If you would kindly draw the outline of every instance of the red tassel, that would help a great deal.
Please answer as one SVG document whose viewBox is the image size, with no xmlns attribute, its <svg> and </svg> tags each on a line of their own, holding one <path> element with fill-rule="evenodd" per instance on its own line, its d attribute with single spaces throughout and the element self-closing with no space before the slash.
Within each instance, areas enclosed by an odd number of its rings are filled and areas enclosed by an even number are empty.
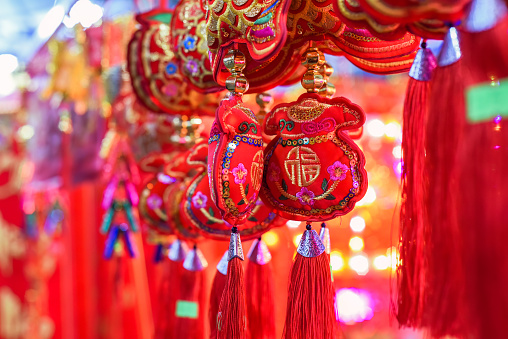
<svg viewBox="0 0 508 339">
<path fill-rule="evenodd" d="M 462 74 L 459 43 L 456 29 L 452 27 L 445 39 L 438 61 L 439 66 L 433 72 L 429 97 L 428 118 L 426 128 L 426 158 L 425 173 L 427 177 L 426 204 L 428 206 L 426 223 L 429 227 L 428 243 L 426 250 L 428 265 L 427 287 L 424 322 L 434 337 L 455 336 L 466 333 L 463 329 L 463 305 L 461 301 L 464 297 L 463 270 L 461 252 L 461 234 L 457 220 L 457 200 L 461 190 L 457 186 L 458 167 L 456 153 L 452 151 L 458 149 L 464 123 L 464 80 Z"/>
<path fill-rule="evenodd" d="M 508 228 L 506 224 L 506 216 L 508 196 L 508 123 L 504 121 L 497 123 L 491 122 L 468 124 L 465 129 L 460 151 L 460 189 L 458 214 L 461 231 L 464 242 L 462 256 L 465 263 L 465 272 L 464 277 L 466 292 L 464 310 L 467 316 L 468 333 L 471 338 L 483 338 L 496 339 L 506 338 L 508 327 L 506 320 L 508 300 L 508 248 L 505 243 L 508 238 Z"/>
<path fill-rule="evenodd" d="M 426 43 L 423 42 L 411 69 L 403 112 L 403 135 L 402 146 L 403 160 L 402 183 L 402 202 L 400 214 L 400 241 L 399 245 L 400 261 L 398 268 L 398 287 L 397 316 L 399 323 L 403 326 L 416 327 L 420 326 L 423 303 L 423 289 L 425 285 L 425 254 L 424 250 L 425 240 L 424 215 L 424 180 L 425 146 L 425 124 L 430 75 L 436 64 L 435 58 L 430 50 L 426 49 Z"/>
<path fill-rule="evenodd" d="M 227 250 L 221 260 L 217 266 L 217 270 L 213 281 L 210 296 L 209 316 L 210 334 L 210 339 L 214 339 L 217 338 L 217 316 L 219 309 L 221 298 L 227 282 L 227 268 L 228 264 L 227 259 L 228 253 Z"/>
<path fill-rule="evenodd" d="M 308 226 L 301 240 L 291 271 L 286 317 L 283 338 L 288 339 L 323 339 L 338 338 L 339 334 L 334 303 L 334 292 L 331 278 L 329 257 L 317 233 Z"/>
<path fill-rule="evenodd" d="M 465 263 L 464 280 L 466 284 L 465 312 L 467 316 L 468 334 L 471 338 L 484 338 L 495 339 L 507 337 L 508 327 L 506 320 L 508 300 L 508 248 L 505 243 L 508 238 L 508 229 L 506 223 L 508 192 L 508 124 L 503 116 L 487 118 L 480 122 L 466 122 L 459 150 L 459 205 L 457 209 L 462 238 L 464 242 L 462 256 Z M 471 12 L 465 24 L 465 28 L 469 33 L 463 32 L 463 64 L 466 87 L 485 81 L 494 89 L 499 79 L 508 76 L 507 27 L 506 8 L 495 1 L 482 0 L 473 2 Z M 492 18 L 492 27 L 484 30 L 475 29 L 470 23 Z M 497 5 L 489 11 L 483 10 L 479 12 L 480 7 L 490 4 Z M 506 96 L 501 100 L 507 101 Z"/>
<path fill-rule="evenodd" d="M 229 249 L 227 279 L 226 285 L 222 296 L 217 319 L 218 339 L 245 339 L 247 326 L 246 321 L 246 303 L 244 281 L 244 275 L 242 263 L 243 259 L 243 252 L 240 240 L 240 236 L 237 232 L 236 227 L 233 227 Z"/>
<path fill-rule="evenodd" d="M 181 277 L 178 298 L 174 311 L 176 318 L 174 329 L 175 338 L 190 338 L 203 339 L 205 336 L 205 327 L 208 305 L 207 306 L 206 283 L 206 275 L 204 271 L 207 265 L 206 261 L 199 250 L 195 247 L 187 255 L 184 264 L 184 269 Z"/>
<path fill-rule="evenodd" d="M 175 320 L 176 320 L 174 312 L 176 305 L 176 299 L 177 301 L 179 283 L 184 269 L 183 270 L 182 262 L 177 262 L 169 260 L 163 260 L 165 261 L 161 264 L 165 266 L 164 276 L 162 278 L 161 285 L 159 289 L 160 306 L 156 316 L 155 331 L 155 339 L 169 339 L 176 338 L 172 332 L 175 325 Z"/>
<path fill-rule="evenodd" d="M 183 264 L 187 251 L 187 247 L 185 243 L 177 240 L 169 247 L 168 259 L 164 260 L 163 264 L 165 267 L 164 273 L 159 290 L 159 294 L 161 302 L 159 303 L 160 307 L 156 316 L 154 339 L 170 339 L 177 338 L 174 332 L 174 328 L 176 320 L 175 313 L 176 304 L 178 297 L 180 283 L 184 269 Z"/>
<path fill-rule="evenodd" d="M 228 266 L 227 282 L 222 296 L 217 319 L 217 323 L 218 333 L 217 338 L 222 339 L 242 339 L 246 337 L 246 303 L 244 289 L 243 267 L 240 259 L 235 257 L 229 261 Z"/>
<path fill-rule="evenodd" d="M 271 255 L 265 243 L 260 239 L 254 241 L 248 256 L 248 261 L 246 273 L 247 291 L 246 295 L 247 315 L 250 338 L 255 339 L 275 339 L 275 315 L 274 294 L 273 275 L 271 262 Z"/>
</svg>

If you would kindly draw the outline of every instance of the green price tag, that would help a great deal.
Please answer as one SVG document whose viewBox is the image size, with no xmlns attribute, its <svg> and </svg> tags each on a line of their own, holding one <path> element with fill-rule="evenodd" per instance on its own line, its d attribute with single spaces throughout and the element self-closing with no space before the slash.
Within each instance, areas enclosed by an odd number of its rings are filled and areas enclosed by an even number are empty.
<svg viewBox="0 0 508 339">
<path fill-rule="evenodd" d="M 172 14 L 170 13 L 160 13 L 149 17 L 149 19 L 155 21 L 159 21 L 163 23 L 169 24 L 171 22 Z"/>
<path fill-rule="evenodd" d="M 198 318 L 198 303 L 194 302 L 186 301 L 182 300 L 178 300 L 176 304 L 176 317 L 183 318 L 190 318 L 194 319 Z"/>
<path fill-rule="evenodd" d="M 498 116 L 508 116 L 508 80 L 505 79 L 499 82 L 487 83 L 474 86 L 466 89 L 466 101 L 467 117 L 468 121 L 472 123 L 483 122 L 491 120 Z"/>
</svg>

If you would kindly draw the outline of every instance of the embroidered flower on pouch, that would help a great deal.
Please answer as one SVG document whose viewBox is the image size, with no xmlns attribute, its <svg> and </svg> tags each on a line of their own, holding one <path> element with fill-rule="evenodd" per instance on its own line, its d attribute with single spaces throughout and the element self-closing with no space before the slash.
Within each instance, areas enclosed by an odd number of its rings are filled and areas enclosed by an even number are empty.
<svg viewBox="0 0 508 339">
<path fill-rule="evenodd" d="M 195 50 L 196 46 L 196 41 L 195 37 L 191 36 L 187 36 L 183 41 L 183 45 L 186 51 L 191 51 Z"/>
<path fill-rule="evenodd" d="M 297 197 L 301 204 L 306 205 L 310 205 L 310 206 L 314 205 L 315 199 L 314 201 L 315 195 L 312 191 L 309 190 L 305 187 L 304 187 L 299 191 L 301 192 L 296 193 L 296 197 Z"/>
<path fill-rule="evenodd" d="M 198 63 L 194 60 L 193 59 L 189 59 L 187 62 L 185 67 L 189 75 L 195 76 L 199 75 L 199 67 Z"/>
<path fill-rule="evenodd" d="M 168 75 L 172 75 L 176 73 L 177 69 L 177 65 L 175 63 L 171 62 L 169 62 L 166 66 L 165 70 Z"/>
<path fill-rule="evenodd" d="M 237 167 L 232 170 L 232 174 L 234 175 L 234 182 L 237 184 L 243 184 L 246 182 L 247 176 L 247 170 L 243 164 L 241 163 L 239 163 Z"/>
<path fill-rule="evenodd" d="M 205 195 L 200 191 L 199 190 L 193 198 L 192 197 L 192 202 L 195 208 L 206 208 L 207 204 L 207 196 Z"/>
<path fill-rule="evenodd" d="M 330 179 L 336 181 L 341 181 L 345 179 L 346 178 L 346 174 L 349 169 L 347 165 L 344 164 L 339 161 L 335 161 L 332 165 L 327 168 L 327 171 L 330 175 Z"/>
</svg>

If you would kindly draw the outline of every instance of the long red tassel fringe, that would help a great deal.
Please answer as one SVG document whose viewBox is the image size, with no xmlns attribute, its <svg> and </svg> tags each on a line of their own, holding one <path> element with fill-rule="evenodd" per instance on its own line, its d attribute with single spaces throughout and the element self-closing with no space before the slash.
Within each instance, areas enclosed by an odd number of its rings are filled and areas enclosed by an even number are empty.
<svg viewBox="0 0 508 339">
<path fill-rule="evenodd" d="M 463 275 L 463 263 L 460 254 L 462 250 L 462 242 L 456 212 L 458 207 L 457 200 L 461 190 L 457 185 L 458 171 L 456 150 L 458 149 L 464 123 L 464 80 L 462 74 L 462 61 L 460 60 L 450 65 L 439 67 L 434 71 L 431 83 L 431 93 L 429 97 L 428 118 L 426 129 L 426 160 L 425 173 L 428 179 L 426 193 L 427 216 L 426 223 L 429 227 L 429 238 L 427 250 L 428 264 L 427 288 L 424 321 L 428 326 L 432 335 L 438 337 L 449 335 L 457 336 L 461 333 L 463 324 L 463 306 L 461 301 L 464 296 Z"/>
<path fill-rule="evenodd" d="M 175 338 L 198 338 L 200 339 L 205 337 L 205 327 L 208 305 L 207 306 L 206 283 L 206 275 L 204 271 L 197 271 L 195 272 L 184 269 L 182 275 L 180 282 L 180 286 L 179 297 L 177 301 L 177 308 L 179 307 L 178 303 L 190 303 L 197 306 L 197 315 L 191 314 L 177 317 L 174 328 Z"/>
<path fill-rule="evenodd" d="M 212 284 L 210 296 L 209 317 L 210 331 L 210 339 L 214 339 L 217 338 L 217 315 L 219 311 L 220 302 L 227 282 L 227 276 L 218 271 L 217 270 Z"/>
<path fill-rule="evenodd" d="M 181 262 L 174 261 L 165 259 L 162 265 L 164 265 L 164 272 L 159 290 L 160 306 L 156 316 L 155 331 L 154 339 L 170 339 L 177 338 L 173 332 L 176 319 L 175 315 L 176 301 L 178 297 L 179 282 L 181 278 L 184 269 Z"/>
<path fill-rule="evenodd" d="M 274 291 L 272 265 L 269 263 L 262 265 L 256 263 L 249 259 L 246 271 L 246 279 L 248 288 L 246 292 L 247 310 L 248 323 L 250 338 L 255 339 L 275 339 L 275 316 Z"/>
<path fill-rule="evenodd" d="M 334 292 L 331 280 L 329 257 L 324 251 L 322 254 L 314 258 L 307 258 L 297 253 L 291 270 L 289 291 L 285 324 L 283 338 L 288 339 L 323 339 L 338 338 L 339 334 L 334 303 Z"/>
<path fill-rule="evenodd" d="M 464 245 L 462 254 L 465 265 L 464 279 L 466 291 L 464 311 L 467 315 L 468 333 L 471 338 L 482 338 L 496 339 L 505 338 L 508 331 L 508 324 L 505 319 L 508 311 L 508 247 L 505 242 L 508 237 L 508 228 L 506 222 L 506 216 L 508 196 L 508 122 L 504 121 L 498 123 L 490 122 L 466 125 L 460 150 L 459 219 Z"/>
<path fill-rule="evenodd" d="M 465 263 L 464 277 L 466 292 L 464 300 L 470 337 L 495 339 L 507 337 L 508 325 L 505 318 L 508 313 L 508 247 L 505 242 L 508 237 L 508 228 L 506 224 L 506 216 L 508 196 L 508 123 L 504 117 L 498 116 L 483 122 L 466 122 L 459 150 L 459 203 L 458 212 L 460 229 L 464 244 L 461 254 Z M 505 17 L 496 27 L 485 31 L 472 33 L 462 32 L 463 65 L 466 89 L 481 82 L 497 87 L 499 79 L 508 78 L 508 47 L 506 43 L 508 27 L 508 18 Z M 508 98 L 503 98 L 508 104 Z"/>
<path fill-rule="evenodd" d="M 403 133 L 402 148 L 403 160 L 402 183 L 402 201 L 400 215 L 400 241 L 399 246 L 400 262 L 397 273 L 398 279 L 397 317 L 400 324 L 405 326 L 416 327 L 420 326 L 424 292 L 425 270 L 425 255 L 424 251 L 426 232 L 424 226 L 424 174 L 425 152 L 425 124 L 427 101 L 429 86 L 429 81 L 421 81 L 410 78 L 407 89 L 403 115 Z"/>
<path fill-rule="evenodd" d="M 246 317 L 246 305 L 244 281 L 244 276 L 242 262 L 238 257 L 235 257 L 229 261 L 228 266 L 227 282 L 222 297 L 217 318 L 218 339 L 245 339 L 246 337 L 247 322 Z"/>
</svg>

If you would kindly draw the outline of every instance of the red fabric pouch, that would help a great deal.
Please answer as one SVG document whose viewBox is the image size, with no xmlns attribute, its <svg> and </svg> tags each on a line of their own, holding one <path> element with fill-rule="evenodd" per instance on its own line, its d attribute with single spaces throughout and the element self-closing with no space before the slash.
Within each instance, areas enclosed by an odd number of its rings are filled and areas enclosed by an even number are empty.
<svg viewBox="0 0 508 339">
<path fill-rule="evenodd" d="M 211 190 L 211 197 L 219 209 L 224 220 L 233 225 L 238 225 L 245 222 L 257 200 L 261 186 L 263 167 L 263 143 L 261 129 L 253 112 L 244 106 L 240 96 L 231 96 L 230 98 L 222 101 L 216 113 L 216 117 L 210 134 L 208 156 L 208 166 L 209 182 Z"/>
<path fill-rule="evenodd" d="M 352 210 L 356 202 L 364 196 L 367 188 L 367 175 L 364 167 L 365 161 L 363 153 L 344 131 L 359 128 L 365 122 L 365 115 L 361 108 L 341 96 L 332 99 L 324 98 L 316 94 L 302 94 L 297 101 L 276 106 L 265 118 L 265 133 L 278 136 L 265 148 L 265 160 L 263 186 L 261 190 L 261 197 L 267 206 L 275 208 L 282 217 L 294 220 L 317 221 L 325 221 L 347 213 Z"/>
</svg>

